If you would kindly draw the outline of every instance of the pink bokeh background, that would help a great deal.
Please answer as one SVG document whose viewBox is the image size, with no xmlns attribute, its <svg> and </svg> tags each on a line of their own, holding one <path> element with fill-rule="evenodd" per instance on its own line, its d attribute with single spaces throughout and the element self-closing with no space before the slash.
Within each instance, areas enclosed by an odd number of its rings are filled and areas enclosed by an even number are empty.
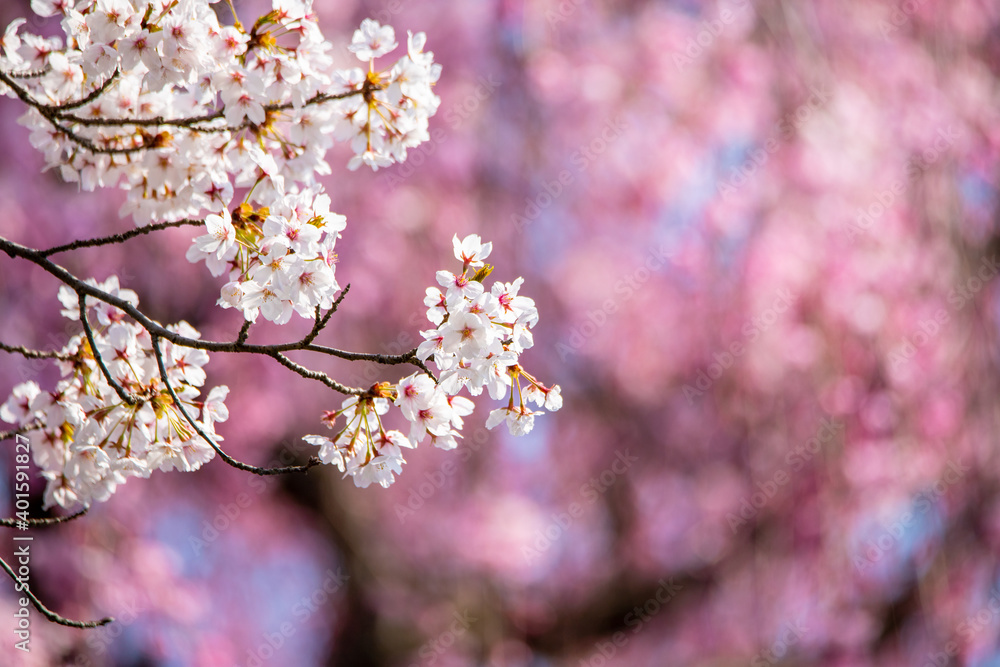
<svg viewBox="0 0 1000 667">
<path fill-rule="evenodd" d="M 346 151 L 334 151 L 325 186 L 349 225 L 338 245 L 338 279 L 352 290 L 319 342 L 357 351 L 401 352 L 419 342 L 423 292 L 440 268 L 452 268 L 451 236 L 478 233 L 494 243 L 495 279 L 522 277 L 542 316 L 525 362 L 535 376 L 562 386 L 566 405 L 521 439 L 485 429 L 486 403 L 467 422 L 465 442 L 454 453 L 419 447 L 392 488 L 357 489 L 331 468 L 264 482 L 214 461 L 196 473 L 135 478 L 81 521 L 34 532 L 32 582 L 41 598 L 67 617 L 117 616 L 120 622 L 94 632 L 57 627 L 34 615 L 32 654 L 14 655 L 12 583 L 0 584 L 0 664 L 71 665 L 593 666 L 827 665 L 831 666 L 1000 665 L 1000 513 L 997 174 L 1000 144 L 1000 8 L 984 0 L 904 2 L 449 2 L 314 0 L 327 37 L 343 44 L 365 16 L 424 33 L 443 70 L 431 141 L 385 171 L 348 173 Z M 4 237 L 36 248 L 128 229 L 118 192 L 83 193 L 46 171 L 16 121 L 22 106 L 7 97 L 0 102 L 0 229 Z M 208 365 L 209 385 L 229 384 L 231 419 L 219 428 L 229 452 L 251 463 L 303 461 L 312 453 L 300 436 L 321 431 L 320 415 L 342 399 L 266 360 L 216 354 Z M 119 275 L 149 315 L 165 323 L 185 319 L 213 340 L 232 338 L 240 315 L 214 307 L 219 285 L 203 267 L 183 260 L 193 231 L 174 228 L 124 245 L 63 255 L 57 260 L 81 277 Z M 75 333 L 59 315 L 56 280 L 23 261 L 0 260 L 0 341 L 51 350 Z M 296 356 L 352 386 L 410 372 Z M 25 379 L 54 382 L 52 368 L 7 355 L 0 366 L 0 395 Z M 284 327 L 255 326 L 255 341 L 293 340 L 309 327 L 295 321 Z M 12 515 L 12 456 L 3 455 L 0 515 Z M 0 5 L 2 23 L 30 13 L 25 0 Z M 235 2 L 245 23 L 262 3 Z"/>
</svg>

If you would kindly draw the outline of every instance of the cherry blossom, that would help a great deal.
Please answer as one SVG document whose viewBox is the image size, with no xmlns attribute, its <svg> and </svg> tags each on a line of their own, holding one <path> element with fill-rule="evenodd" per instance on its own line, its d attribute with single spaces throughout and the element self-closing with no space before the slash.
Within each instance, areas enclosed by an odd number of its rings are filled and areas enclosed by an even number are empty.
<svg viewBox="0 0 1000 667">
<path fill-rule="evenodd" d="M 46 503 L 68 507 L 107 500 L 130 476 L 148 477 L 152 469 L 194 471 L 215 456 L 213 448 L 193 431 L 176 407 L 158 371 L 148 333 L 142 327 L 122 320 L 122 312 L 103 302 L 88 305 L 88 317 L 100 325 L 93 332 L 97 347 L 92 351 L 86 336 L 77 333 L 60 352 L 62 378 L 53 391 L 43 391 L 33 380 L 18 385 L 0 409 L 0 419 L 22 427 L 38 420 L 43 428 L 29 432 L 36 463 L 47 480 Z M 168 378 L 194 415 L 201 409 L 203 421 L 198 424 L 214 434 L 214 424 L 229 418 L 224 401 L 229 390 L 224 387 L 213 387 L 201 408 L 195 399 L 207 377 L 203 367 L 209 361 L 206 352 L 165 342 L 163 352 Z M 95 352 L 102 358 L 116 383 L 145 400 L 134 406 L 123 401 L 97 368 Z M 136 305 L 138 301 L 130 290 L 119 290 L 117 277 L 113 276 L 102 283 L 90 279 L 89 284 L 101 286 Z M 199 332 L 183 321 L 171 330 L 196 339 Z M 79 309 L 66 308 L 63 313 L 69 320 L 80 319 Z M 64 292 L 59 297 L 69 306 Z"/>
</svg>

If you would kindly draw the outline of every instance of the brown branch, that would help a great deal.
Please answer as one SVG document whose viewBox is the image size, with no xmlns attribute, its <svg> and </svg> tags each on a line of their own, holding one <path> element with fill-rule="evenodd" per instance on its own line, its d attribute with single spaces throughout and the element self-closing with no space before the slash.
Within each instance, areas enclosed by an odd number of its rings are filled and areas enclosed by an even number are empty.
<svg viewBox="0 0 1000 667">
<path fill-rule="evenodd" d="M 146 119 L 122 119 L 98 117 L 85 117 L 56 111 L 53 115 L 60 120 L 86 126 L 122 127 L 127 126 L 152 127 L 168 126 L 181 127 L 198 131 L 231 131 L 235 132 L 249 127 L 253 124 L 247 121 L 238 126 L 204 128 L 194 127 L 200 123 L 207 123 L 224 118 L 224 108 L 205 115 L 171 119 L 160 116 Z M 309 106 L 333 100 L 343 99 L 362 94 L 364 89 L 359 89 L 336 94 L 318 93 L 304 103 L 303 106 Z M 295 106 L 290 102 L 264 105 L 265 111 L 270 112 L 288 110 Z"/>
<path fill-rule="evenodd" d="M 368 361 L 388 365 L 396 365 L 406 363 L 426 369 L 422 362 L 416 357 L 416 348 L 400 355 L 389 355 L 373 353 L 358 353 L 345 351 L 325 346 L 312 344 L 299 347 L 295 344 L 285 345 L 267 346 L 277 351 L 283 351 L 299 349 L 321 353 L 351 361 Z"/>
<path fill-rule="evenodd" d="M 107 147 L 99 147 L 90 140 L 62 125 L 58 122 L 46 116 L 46 119 L 60 132 L 64 134 L 71 140 L 88 151 L 94 154 L 119 155 L 126 155 L 146 150 L 152 147 L 144 145 L 123 148 Z M 113 139 L 124 139 L 129 137 L 116 136 Z M 109 142 L 112 138 L 106 138 Z"/>
<path fill-rule="evenodd" d="M 320 310 L 318 306 L 316 309 L 315 323 L 312 330 L 299 342 L 304 345 L 310 345 L 319 333 L 328 323 L 333 314 L 336 312 L 340 304 L 344 300 L 350 289 L 349 282 L 343 289 L 328 311 L 324 316 L 320 317 Z"/>
<path fill-rule="evenodd" d="M 324 373 L 310 370 L 292 361 L 279 352 L 272 352 L 267 355 L 275 359 L 282 365 L 303 377 L 321 382 L 332 389 L 346 395 L 355 395 L 359 396 L 366 393 L 367 389 L 349 387 L 337 382 Z"/>
<path fill-rule="evenodd" d="M 198 435 L 207 442 L 226 463 L 238 469 L 258 475 L 265 476 L 298 472 L 302 472 L 322 463 L 317 457 L 311 457 L 305 465 L 268 468 L 262 468 L 241 462 L 233 458 L 223 451 L 218 445 L 195 421 L 188 413 L 174 390 L 169 380 L 159 345 L 159 336 L 153 335 L 151 339 L 161 378 L 174 404 Z"/>
<path fill-rule="evenodd" d="M 253 322 L 249 320 L 245 320 L 243 324 L 237 337 L 237 344 L 244 344 L 248 335 L 249 330 Z"/>
<path fill-rule="evenodd" d="M 5 431 L 0 431 L 0 441 L 6 440 L 12 437 L 33 431 L 44 429 L 45 424 L 37 420 L 28 424 L 20 426 L 16 428 Z"/>
<path fill-rule="evenodd" d="M 49 69 L 47 67 L 39 70 L 15 71 L 9 72 L 5 72 L 8 76 L 14 79 L 22 79 L 37 78 L 43 76 L 48 73 Z"/>
<path fill-rule="evenodd" d="M 76 101 L 63 103 L 56 105 L 42 105 L 47 109 L 60 113 L 81 107 L 93 101 L 103 94 L 118 77 L 121 71 L 116 68 L 112 75 L 106 79 L 103 83 L 84 97 Z"/>
<path fill-rule="evenodd" d="M 0 565 L 4 570 L 15 582 L 21 585 L 21 588 L 16 592 L 24 594 L 32 603 L 34 607 L 50 621 L 69 627 L 84 628 L 93 628 L 105 625 L 114 621 L 113 617 L 106 617 L 97 621 L 76 621 L 68 619 L 48 609 L 33 593 L 27 586 L 27 582 L 23 581 L 16 575 L 7 562 L 0 558 Z"/>
<path fill-rule="evenodd" d="M 35 100 L 28 93 L 26 89 L 18 85 L 12 77 L 4 71 L 0 70 L 0 82 L 2 82 L 12 89 L 22 102 L 40 111 L 45 105 Z"/>
<path fill-rule="evenodd" d="M 153 224 L 109 236 L 75 241 L 48 249 L 39 251 L 40 257 L 47 257 L 53 254 L 84 248 L 120 243 L 135 237 L 167 228 L 205 224 L 202 220 L 185 219 L 178 221 Z"/>
<path fill-rule="evenodd" d="M 4 518 L 0 519 L 0 526 L 12 528 L 23 525 L 32 526 L 46 526 L 69 522 L 86 514 L 89 508 L 85 508 L 75 513 L 67 516 L 46 518 L 30 518 L 23 520 L 11 518 Z"/>
<path fill-rule="evenodd" d="M 410 352 L 413 356 L 408 362 L 418 367 L 427 375 L 437 383 L 437 377 L 433 373 L 427 366 L 425 362 L 417 357 L 416 356 L 416 351 L 415 349 Z"/>
<path fill-rule="evenodd" d="M 96 154 L 125 154 L 145 150 L 145 146 L 121 149 L 107 148 L 101 148 L 97 146 L 90 140 L 81 136 L 58 122 L 59 118 L 58 113 L 49 106 L 34 99 L 24 87 L 18 85 L 7 73 L 0 70 L 0 81 L 10 87 L 23 102 L 36 110 L 55 128 L 77 144 Z"/>
<path fill-rule="evenodd" d="M 72 141 L 93 154 L 126 155 L 153 148 L 146 145 L 127 147 L 100 147 L 92 140 L 67 127 L 64 122 L 83 126 L 126 127 L 153 127 L 166 126 L 181 127 L 197 131 L 237 131 L 253 126 L 248 120 L 236 127 L 196 128 L 199 123 L 208 123 L 224 117 L 224 108 L 206 115 L 183 118 L 168 119 L 161 116 L 147 119 L 120 119 L 99 117 L 91 118 L 76 115 L 66 112 L 89 103 L 104 93 L 119 74 L 118 69 L 100 86 L 82 99 L 57 105 L 45 104 L 37 100 L 8 73 L 0 70 L 0 81 L 9 86 L 24 103 L 35 109 L 56 129 Z M 367 81 L 361 89 L 334 94 L 318 93 L 305 102 L 303 107 L 365 94 L 369 85 Z M 265 111 L 272 112 L 294 108 L 293 102 L 264 105 Z M 105 139 L 108 143 L 114 139 L 121 140 L 131 138 L 119 136 Z"/>
<path fill-rule="evenodd" d="M 29 248 L 0 237 L 0 249 L 9 256 L 25 259 L 42 268 L 78 293 L 93 297 L 123 311 L 150 333 L 180 346 L 212 352 L 260 354 L 270 356 L 276 353 L 298 350 L 315 352 L 351 361 L 369 361 L 386 365 L 410 364 L 426 370 L 426 366 L 416 357 L 416 349 L 397 355 L 350 352 L 316 344 L 304 344 L 300 341 L 290 343 L 270 345 L 256 345 L 237 342 L 223 342 L 189 338 L 167 329 L 149 318 L 131 304 L 84 282 L 65 269 L 45 257 L 37 250 Z"/>
<path fill-rule="evenodd" d="M 144 401 L 130 392 L 127 392 L 111 375 L 97 347 L 86 313 L 86 296 L 82 293 L 78 292 L 78 297 L 80 312 L 80 320 L 83 326 L 94 359 L 108 382 L 123 401 L 131 406 L 139 405 Z"/>
<path fill-rule="evenodd" d="M 70 359 L 72 355 L 55 351 L 45 351 L 29 349 L 23 346 L 13 346 L 0 342 L 0 351 L 18 354 L 26 358 L 39 359 L 44 359 L 49 358 L 53 359 L 66 360 Z"/>
</svg>

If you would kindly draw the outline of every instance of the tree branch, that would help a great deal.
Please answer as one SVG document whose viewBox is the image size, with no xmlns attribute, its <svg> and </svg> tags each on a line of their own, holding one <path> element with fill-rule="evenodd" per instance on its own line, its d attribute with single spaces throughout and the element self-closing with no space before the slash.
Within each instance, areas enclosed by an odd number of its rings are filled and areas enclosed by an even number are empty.
<svg viewBox="0 0 1000 667">
<path fill-rule="evenodd" d="M 13 79 L 22 79 L 37 78 L 43 76 L 48 73 L 49 69 L 47 67 L 39 70 L 16 71 L 8 72 L 3 72 Z"/>
<path fill-rule="evenodd" d="M 276 352 L 299 350 L 311 351 L 351 361 L 369 361 L 386 365 L 410 364 L 426 370 L 426 366 L 416 357 L 416 348 L 400 355 L 349 352 L 325 346 L 298 342 L 270 345 L 256 345 L 237 342 L 220 342 L 189 338 L 167 329 L 149 318 L 131 304 L 82 281 L 67 270 L 43 256 L 40 251 L 29 248 L 0 237 L 0 249 L 9 256 L 23 258 L 42 268 L 78 293 L 96 298 L 125 312 L 150 333 L 180 346 L 213 352 L 262 354 L 270 357 Z"/>
<path fill-rule="evenodd" d="M 64 103 L 56 105 L 43 105 L 44 108 L 60 113 L 81 107 L 96 99 L 105 92 L 118 77 L 121 71 L 116 68 L 114 72 L 98 87 L 82 98 L 76 101 Z"/>
<path fill-rule="evenodd" d="M 22 102 L 40 111 L 45 105 L 35 100 L 28 93 L 26 89 L 16 83 L 14 79 L 6 72 L 0 70 L 0 82 L 2 82 L 12 89 Z"/>
<path fill-rule="evenodd" d="M 161 378 L 174 404 L 198 435 L 207 442 L 226 463 L 238 469 L 258 475 L 265 476 L 298 472 L 302 472 L 322 463 L 317 457 L 311 457 L 305 465 L 268 468 L 262 468 L 241 462 L 226 454 L 218 445 L 194 420 L 188 413 L 174 390 L 169 380 L 159 345 L 159 339 L 158 335 L 153 335 L 151 340 Z"/>
<path fill-rule="evenodd" d="M 0 342 L 0 351 L 18 354 L 26 358 L 39 359 L 52 358 L 62 360 L 68 360 L 72 356 L 56 351 L 45 351 L 29 349 L 23 346 L 13 346 Z"/>
<path fill-rule="evenodd" d="M 355 395 L 359 396 L 365 394 L 367 389 L 348 387 L 337 382 L 324 373 L 310 370 L 292 361 L 279 352 L 274 351 L 267 354 L 287 368 L 305 378 L 319 381 L 332 389 L 346 395 Z"/>
<path fill-rule="evenodd" d="M 51 118 L 45 117 L 55 128 L 81 147 L 94 154 L 119 155 L 126 155 L 146 150 L 152 147 L 144 145 L 120 148 L 110 147 L 99 147 L 90 140 L 78 134 Z M 122 140 L 129 137 L 118 136 L 105 138 L 109 143 L 113 140 Z"/>
<path fill-rule="evenodd" d="M 69 627 L 84 628 L 93 628 L 105 625 L 114 621 L 114 617 L 106 617 L 98 621 L 76 621 L 68 619 L 48 609 L 33 593 L 28 587 L 27 583 L 18 578 L 7 562 L 0 558 L 0 565 L 9 576 L 17 583 L 21 584 L 22 588 L 16 592 L 22 593 L 31 601 L 34 607 L 50 621 Z"/>
<path fill-rule="evenodd" d="M 426 369 L 422 362 L 416 358 L 416 348 L 400 355 L 389 355 L 373 353 L 358 353 L 345 351 L 321 345 L 310 344 L 299 347 L 297 343 L 288 345 L 256 346 L 261 348 L 268 347 L 273 350 L 263 351 L 266 355 L 271 351 L 285 351 L 299 349 L 321 353 L 351 361 L 369 361 L 386 365 L 395 365 L 407 363 Z"/>
<path fill-rule="evenodd" d="M 131 393 L 126 391 L 111 375 L 96 344 L 86 313 L 86 296 L 78 291 L 80 314 L 80 320 L 82 324 L 94 358 L 105 378 L 122 400 L 129 405 L 133 406 L 141 404 L 143 400 Z"/>
<path fill-rule="evenodd" d="M 319 333 L 327 324 L 332 316 L 337 310 L 341 302 L 343 301 L 350 289 L 350 284 L 347 284 L 343 289 L 328 311 L 324 316 L 320 317 L 320 310 L 317 306 L 315 323 L 312 329 L 300 342 L 303 345 L 310 345 L 315 338 Z"/>
<path fill-rule="evenodd" d="M 31 518 L 23 520 L 12 518 L 4 518 L 0 519 L 0 526 L 12 528 L 25 524 L 28 526 L 46 526 L 69 522 L 86 514 L 89 508 L 85 508 L 75 513 L 67 516 L 46 518 Z"/>
<path fill-rule="evenodd" d="M 52 115 L 60 120 L 86 126 L 122 127 L 126 126 L 147 127 L 160 127 L 165 126 L 186 128 L 197 131 L 230 131 L 235 132 L 250 127 L 252 123 L 246 122 L 234 127 L 214 127 L 206 128 L 194 127 L 200 123 L 207 123 L 224 118 L 224 108 L 210 114 L 181 118 L 168 119 L 161 116 L 147 119 L 140 119 L 136 118 L 124 119 L 97 117 L 85 117 L 66 113 L 56 110 Z M 335 94 L 318 93 L 304 103 L 303 107 L 324 103 L 329 101 L 349 98 L 364 93 L 362 89 Z M 287 110 L 293 108 L 294 104 L 290 102 L 264 105 L 265 112 L 273 112 Z"/>
<path fill-rule="evenodd" d="M 63 252 L 84 248 L 120 243 L 135 237 L 171 227 L 192 226 L 204 224 L 203 220 L 184 219 L 179 221 L 153 224 L 109 236 L 75 241 L 48 249 L 39 251 L 39 256 L 44 257 Z"/>
<path fill-rule="evenodd" d="M 42 430 L 45 426 L 45 424 L 36 420 L 34 422 L 5 431 L 0 431 L 0 441 L 6 440 L 15 436 L 37 430 Z"/>
<path fill-rule="evenodd" d="M 115 73 L 97 88 L 79 100 L 58 105 L 45 104 L 37 100 L 22 86 L 17 83 L 12 75 L 0 70 L 0 81 L 10 87 L 22 102 L 38 111 L 52 126 L 72 141 L 93 154 L 125 155 L 149 149 L 147 145 L 127 147 L 99 147 L 93 140 L 83 136 L 63 124 L 68 123 L 84 126 L 111 127 L 159 127 L 168 126 L 185 128 L 195 131 L 227 131 L 236 132 L 251 127 L 252 123 L 247 121 L 236 127 L 218 127 L 198 128 L 198 124 L 211 122 L 224 117 L 224 108 L 209 114 L 184 118 L 167 119 L 160 116 L 148 119 L 132 118 L 124 119 L 80 116 L 66 112 L 85 105 L 106 92 L 120 72 L 116 69 Z M 365 88 L 334 94 L 318 93 L 305 102 L 303 107 L 364 94 Z M 292 102 L 269 104 L 264 107 L 268 113 L 295 108 Z M 114 139 L 122 140 L 130 138 L 120 136 L 105 139 L 109 142 Z"/>
<path fill-rule="evenodd" d="M 244 322 L 237 337 L 236 343 L 241 345 L 244 344 L 247 338 L 249 330 L 253 322 L 249 320 L 244 320 Z"/>
</svg>

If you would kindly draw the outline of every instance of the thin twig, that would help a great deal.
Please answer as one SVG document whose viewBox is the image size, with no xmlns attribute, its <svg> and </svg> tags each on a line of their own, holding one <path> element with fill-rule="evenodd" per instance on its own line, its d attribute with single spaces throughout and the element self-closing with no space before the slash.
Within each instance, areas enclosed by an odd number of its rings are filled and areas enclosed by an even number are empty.
<svg viewBox="0 0 1000 667">
<path fill-rule="evenodd" d="M 87 513 L 88 508 L 85 508 L 75 513 L 67 516 L 46 518 L 30 518 L 23 520 L 11 518 L 6 518 L 0 519 L 0 526 L 14 528 L 22 525 L 33 526 L 46 526 L 59 524 L 68 522 L 83 516 Z"/>
<path fill-rule="evenodd" d="M 18 85 L 9 75 L 0 70 L 0 80 L 13 90 L 18 97 L 23 102 L 37 111 L 56 129 L 68 138 L 89 151 L 96 154 L 128 154 L 149 148 L 145 146 L 130 148 L 100 148 L 90 140 L 65 127 L 60 123 L 58 114 L 46 105 L 34 99 L 24 87 Z"/>
<path fill-rule="evenodd" d="M 26 581 L 21 580 L 14 572 L 7 562 L 0 558 L 0 565 L 9 576 L 19 585 L 16 589 L 17 593 L 21 593 L 29 599 L 35 608 L 49 620 L 64 626 L 80 628 L 93 628 L 102 626 L 110 623 L 114 621 L 114 617 L 106 617 L 98 621 L 76 621 L 68 619 L 48 609 L 33 593 L 29 588 Z"/>
<path fill-rule="evenodd" d="M 363 395 L 368 390 L 364 389 L 349 387 L 337 382 L 324 373 L 310 370 L 292 361 L 282 354 L 278 352 L 272 352 L 267 355 L 273 358 L 287 368 L 305 378 L 319 381 L 334 390 L 346 395 Z"/>
<path fill-rule="evenodd" d="M 56 351 L 45 351 L 29 349 L 23 346 L 12 346 L 0 342 L 0 351 L 18 354 L 26 358 L 41 359 L 51 358 L 52 359 L 67 360 L 73 356 L 67 353 L 63 353 Z"/>
<path fill-rule="evenodd" d="M 150 149 L 151 147 L 144 144 L 139 146 L 118 148 L 109 146 L 105 147 L 100 147 L 88 139 L 61 124 L 55 120 L 47 118 L 54 127 L 68 138 L 93 154 L 120 155 L 126 155 Z M 132 134 L 128 137 L 120 136 L 105 138 L 105 141 L 110 142 L 115 139 L 120 140 L 131 138 Z"/>
<path fill-rule="evenodd" d="M 421 369 L 427 375 L 433 380 L 437 383 L 438 379 L 428 367 L 424 361 L 418 358 L 415 354 L 416 350 L 410 351 L 413 355 L 411 359 L 409 359 L 409 363 L 415 365 Z"/>
<path fill-rule="evenodd" d="M 343 301 L 350 289 L 350 284 L 347 284 L 343 289 L 326 314 L 321 317 L 319 307 L 316 308 L 316 315 L 313 329 L 299 342 L 304 345 L 309 345 L 327 324 L 332 316 L 337 310 L 341 302 Z"/>
<path fill-rule="evenodd" d="M 253 323 L 251 320 L 245 320 L 237 337 L 236 343 L 241 345 L 244 344 L 247 338 L 250 327 Z"/>
<path fill-rule="evenodd" d="M 55 105 L 43 105 L 44 108 L 57 112 L 61 116 L 64 112 L 81 107 L 96 99 L 103 94 L 118 77 L 121 71 L 116 68 L 112 75 L 105 80 L 100 86 L 96 88 L 84 97 L 76 101 L 63 103 Z"/>
<path fill-rule="evenodd" d="M 16 83 L 14 79 L 6 72 L 0 70 L 0 82 L 2 82 L 12 89 L 19 98 L 26 104 L 36 109 L 46 106 L 36 100 L 28 94 L 26 89 Z"/>
<path fill-rule="evenodd" d="M 75 241 L 40 251 L 39 255 L 44 257 L 63 252 L 89 247 L 94 247 L 124 242 L 135 237 L 168 228 L 186 226 L 200 225 L 205 223 L 201 220 L 184 219 L 179 221 L 152 224 L 125 232 L 104 237 L 102 237 Z"/>
<path fill-rule="evenodd" d="M 43 76 L 49 72 L 49 68 L 42 68 L 44 69 L 37 70 L 21 71 L 5 72 L 9 77 L 16 79 L 22 79 L 37 78 Z"/>
<path fill-rule="evenodd" d="M 390 355 L 374 353 L 362 353 L 350 352 L 316 344 L 310 344 L 303 346 L 268 346 L 276 349 L 273 351 L 284 351 L 298 349 L 317 352 L 351 361 L 368 361 L 386 365 L 394 365 L 408 363 L 420 367 L 421 363 L 416 357 L 416 347 L 405 353 L 394 355 Z"/>
<path fill-rule="evenodd" d="M 253 123 L 246 122 L 236 127 L 228 126 L 224 127 L 206 128 L 194 127 L 201 123 L 207 123 L 224 118 L 224 108 L 206 115 L 171 119 L 160 116 L 144 119 L 135 118 L 127 119 L 79 116 L 56 111 L 53 115 L 60 120 L 86 126 L 122 127 L 126 126 L 153 127 L 165 126 L 182 127 L 199 131 L 237 131 L 249 127 Z M 362 94 L 363 90 L 359 89 L 336 94 L 319 93 L 305 102 L 302 106 L 310 106 L 334 100 L 344 99 Z M 287 110 L 294 107 L 292 102 L 263 105 L 266 112 L 271 112 Z"/>
<path fill-rule="evenodd" d="M 69 123 L 85 126 L 124 127 L 147 127 L 166 126 L 183 127 L 196 131 L 237 131 L 253 125 L 247 121 L 235 128 L 198 128 L 198 124 L 211 122 L 224 117 L 224 108 L 206 115 L 172 119 L 157 117 L 149 119 L 123 119 L 80 116 L 66 112 L 91 102 L 105 92 L 118 75 L 118 70 L 100 86 L 82 99 L 57 105 L 46 104 L 37 100 L 8 73 L 0 70 L 0 81 L 9 86 L 23 102 L 38 111 L 53 127 L 72 141 L 93 154 L 116 155 L 127 155 L 151 149 L 144 141 L 143 145 L 127 147 L 99 146 L 93 140 L 81 135 L 64 124 Z M 361 89 L 345 91 L 337 94 L 318 93 L 305 102 L 303 107 L 365 94 L 369 85 L 367 81 Z M 263 106 L 268 113 L 290 109 L 296 106 L 291 102 L 271 104 Z M 107 143 L 132 138 L 132 135 L 103 138 Z"/>
<path fill-rule="evenodd" d="M 262 468 L 241 462 L 226 454 L 218 445 L 194 420 L 188 413 L 174 390 L 169 380 L 159 345 L 159 336 L 153 335 L 151 339 L 161 378 L 167 389 L 175 405 L 197 434 L 211 446 L 226 463 L 238 469 L 262 476 L 301 472 L 322 463 L 317 457 L 311 457 L 305 465 L 268 468 Z"/>
<path fill-rule="evenodd" d="M 80 314 L 80 319 L 82 324 L 94 358 L 105 378 L 122 400 L 129 405 L 133 406 L 141 404 L 143 401 L 132 393 L 125 390 L 111 375 L 96 344 L 86 313 L 86 296 L 78 291 Z"/>
<path fill-rule="evenodd" d="M 0 431 L 0 441 L 3 441 L 15 436 L 24 434 L 33 431 L 45 429 L 45 424 L 42 422 L 37 420 L 30 423 L 5 431 Z"/>
</svg>

